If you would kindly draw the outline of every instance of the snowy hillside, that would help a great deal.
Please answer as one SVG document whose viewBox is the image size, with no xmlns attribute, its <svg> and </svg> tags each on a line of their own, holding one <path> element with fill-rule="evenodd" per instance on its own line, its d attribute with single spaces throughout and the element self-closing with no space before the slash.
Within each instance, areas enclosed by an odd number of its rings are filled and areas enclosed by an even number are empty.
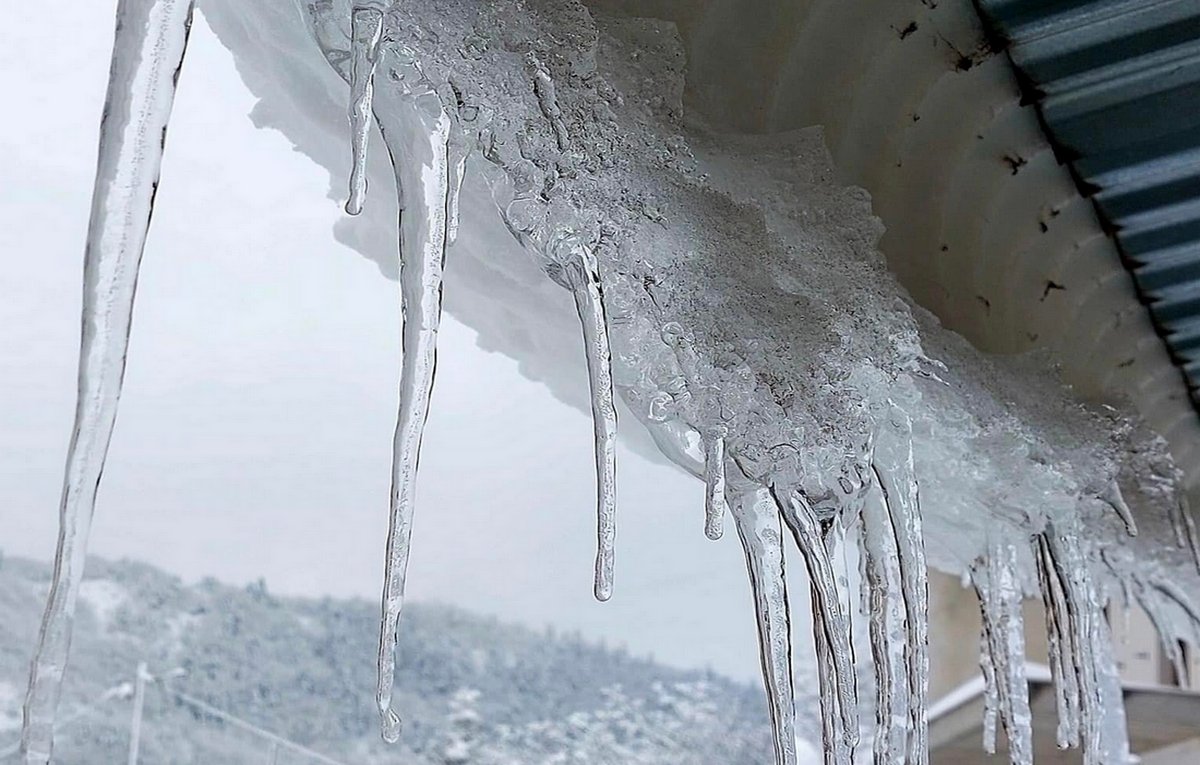
<svg viewBox="0 0 1200 765">
<path fill-rule="evenodd" d="M 404 746 L 390 749 L 379 740 L 370 699 L 377 606 L 363 601 L 277 599 L 262 585 L 239 589 L 210 581 L 191 586 L 143 564 L 92 560 L 81 593 L 80 621 L 73 645 L 73 671 L 66 682 L 55 760 L 64 764 L 124 761 L 130 727 L 132 682 L 138 661 L 146 661 L 152 675 L 171 679 L 150 682 L 146 692 L 141 763 L 260 763 L 267 760 L 271 742 L 200 712 L 171 693 L 177 691 L 341 762 L 470 763 L 769 763 L 770 734 L 759 690 L 711 675 L 670 670 L 644 658 L 549 631 L 542 634 L 437 605 L 416 604 L 404 636 L 397 680 L 398 704 L 407 714 Z M 48 566 L 8 557 L 0 565 L 0 753 L 16 741 L 28 659 L 50 574 Z M 279 762 L 306 763 L 319 761 L 281 752 Z"/>
</svg>

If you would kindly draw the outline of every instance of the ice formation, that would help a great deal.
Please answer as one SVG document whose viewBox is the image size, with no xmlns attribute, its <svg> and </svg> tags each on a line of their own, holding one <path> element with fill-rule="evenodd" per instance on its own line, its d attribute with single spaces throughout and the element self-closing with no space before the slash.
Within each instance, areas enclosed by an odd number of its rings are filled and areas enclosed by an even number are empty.
<svg viewBox="0 0 1200 765">
<path fill-rule="evenodd" d="M 139 267 L 152 212 L 175 87 L 186 47 L 192 16 L 192 0 L 121 0 L 117 12 L 117 30 L 104 115 L 101 123 L 98 165 L 84 260 L 83 313 L 76 412 L 66 465 L 60 512 L 60 525 L 52 582 L 34 656 L 24 710 L 21 751 L 26 763 L 49 763 L 52 753 L 54 718 L 66 665 L 97 491 L 115 421 L 124 371 Z"/>
<path fill-rule="evenodd" d="M 709 433 L 703 436 L 704 460 L 704 476 L 706 488 L 705 497 L 705 521 L 704 525 L 705 535 L 712 540 L 719 540 L 723 535 L 724 518 L 727 513 L 727 491 L 724 435 Z"/>
<path fill-rule="evenodd" d="M 768 491 L 747 481 L 743 487 L 731 487 L 733 495 L 730 505 L 732 517 L 744 550 L 754 601 L 759 637 L 761 662 L 775 740 L 776 760 L 782 765 L 794 765 L 796 758 L 794 699 L 792 682 L 791 629 L 783 553 L 783 537 L 781 521 L 773 499 Z"/>
<path fill-rule="evenodd" d="M 982 611 L 981 662 L 987 697 L 984 742 L 985 749 L 990 755 L 996 752 L 996 722 L 1002 722 L 1009 741 L 1010 760 L 1015 765 L 1033 765 L 1032 720 L 1026 671 L 1025 634 L 1022 611 L 1023 588 L 1018 578 L 1017 551 L 1007 540 L 995 540 L 989 546 L 988 554 L 971 573 Z"/>
<path fill-rule="evenodd" d="M 1103 610 L 1117 584 L 1135 591 L 1167 639 L 1194 639 L 1197 538 L 1167 446 L 1126 411 L 1078 401 L 1041 357 L 986 358 L 912 302 L 878 255 L 879 228 L 866 194 L 834 183 L 819 130 L 751 137 L 716 133 L 683 118 L 684 59 L 673 25 L 616 13 L 617 0 L 415 0 L 405 3 L 292 0 L 263 3 L 209 0 L 205 10 L 269 115 L 300 147 L 339 174 L 351 165 L 349 212 L 363 204 L 371 117 L 378 124 L 394 170 L 401 220 L 386 221 L 386 269 L 399 275 L 404 320 L 403 355 L 380 637 L 378 701 L 385 739 L 401 734 L 390 696 L 413 516 L 417 460 L 431 393 L 445 264 L 449 307 L 563 393 L 562 377 L 538 359 L 578 357 L 578 329 L 565 330 L 552 284 L 565 288 L 582 325 L 596 447 L 598 536 L 596 596 L 611 595 L 614 541 L 616 392 L 669 459 L 705 480 L 705 531 L 716 538 L 726 506 L 742 543 L 751 580 L 778 764 L 797 761 L 790 619 L 784 572 L 785 525 L 809 572 L 827 762 L 849 763 L 859 744 L 859 696 L 844 586 L 831 565 L 831 547 L 848 528 L 861 525 L 876 695 L 875 762 L 927 761 L 925 710 L 928 679 L 926 563 L 948 571 L 971 571 L 983 608 L 982 666 L 988 681 L 988 730 L 1004 725 L 1016 763 L 1028 753 L 1019 603 L 1026 592 L 1039 592 L 1046 610 L 1063 745 L 1081 745 L 1088 762 L 1122 763 L 1128 749 Z M 106 116 L 86 291 L 117 287 L 85 302 L 79 417 L 68 467 L 59 562 L 27 708 L 25 735 L 31 762 L 48 759 L 53 699 L 63 667 L 91 505 L 115 408 L 136 263 L 145 229 L 169 96 L 186 35 L 187 4 L 178 0 L 123 0 L 123 18 L 151 21 L 120 26 L 109 103 L 138 107 Z M 493 321 L 487 307 L 508 299 L 505 321 Z M 350 152 L 326 137 L 345 134 L 350 103 Z M 121 227 L 114 240 L 99 233 L 112 220 Z"/>
<path fill-rule="evenodd" d="M 398 415 L 393 448 L 392 481 L 380 641 L 377 702 L 382 719 L 382 736 L 389 741 L 399 740 L 400 719 L 391 706 L 391 691 L 395 666 L 396 634 L 403 604 L 415 503 L 416 475 L 424 426 L 428 415 L 436 365 L 436 340 L 441 318 L 443 269 L 448 235 L 448 215 L 451 186 L 449 152 L 450 119 L 442 112 L 434 87 L 414 61 L 406 58 L 393 58 L 382 54 L 387 75 L 397 85 L 382 90 L 375 100 L 378 123 L 393 166 L 400 209 L 398 244 L 402 323 L 401 372 Z"/>
<path fill-rule="evenodd" d="M 352 10 L 351 23 L 352 57 L 351 70 L 351 101 L 349 111 L 351 134 L 352 158 L 348 198 L 344 208 L 349 215 L 358 215 L 362 209 L 367 189 L 367 153 L 371 128 L 374 117 L 373 108 L 374 78 L 378 63 L 379 51 L 383 30 L 383 13 L 387 4 L 378 2 L 372 5 L 355 5 Z"/>
</svg>

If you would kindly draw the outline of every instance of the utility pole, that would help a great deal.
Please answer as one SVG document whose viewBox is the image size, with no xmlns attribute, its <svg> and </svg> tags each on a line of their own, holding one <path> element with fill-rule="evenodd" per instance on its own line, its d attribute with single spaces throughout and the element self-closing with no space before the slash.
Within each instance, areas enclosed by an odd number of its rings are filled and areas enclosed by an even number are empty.
<svg viewBox="0 0 1200 765">
<path fill-rule="evenodd" d="M 141 661 L 137 667 L 131 724 L 130 743 L 128 759 L 128 765 L 137 765 L 139 754 L 141 727 L 144 702 L 146 681 L 149 676 L 146 661 Z"/>
</svg>

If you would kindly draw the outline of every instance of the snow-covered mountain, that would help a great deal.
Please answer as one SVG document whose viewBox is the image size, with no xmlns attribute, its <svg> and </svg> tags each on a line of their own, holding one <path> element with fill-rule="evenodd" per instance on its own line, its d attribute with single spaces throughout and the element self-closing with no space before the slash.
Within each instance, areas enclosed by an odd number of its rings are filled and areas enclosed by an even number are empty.
<svg viewBox="0 0 1200 765">
<path fill-rule="evenodd" d="M 272 742 L 199 710 L 192 698 L 343 763 L 448 763 L 490 765 L 521 763 L 769 763 L 770 733 L 760 690 L 710 674 L 672 670 L 643 657 L 548 630 L 541 633 L 443 606 L 417 603 L 405 621 L 397 679 L 397 702 L 407 719 L 402 747 L 388 747 L 379 740 L 371 702 L 377 605 L 359 600 L 278 598 L 261 584 L 239 589 L 212 581 L 191 585 L 144 564 L 93 559 L 81 591 L 81 607 L 57 735 L 55 761 L 62 764 L 124 761 L 128 747 L 134 678 L 138 663 L 144 660 L 155 679 L 147 682 L 140 763 L 260 763 L 267 760 Z M 0 565 L 0 752 L 16 741 L 28 659 L 50 574 L 48 565 L 7 557 Z M 281 748 L 279 762 L 306 763 L 318 761 Z"/>
</svg>

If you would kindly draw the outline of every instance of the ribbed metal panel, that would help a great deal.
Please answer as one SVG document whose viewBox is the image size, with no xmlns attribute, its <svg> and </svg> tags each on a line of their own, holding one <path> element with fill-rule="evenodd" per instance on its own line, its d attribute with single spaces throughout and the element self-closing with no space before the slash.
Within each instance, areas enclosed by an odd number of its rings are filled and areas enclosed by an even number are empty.
<svg viewBox="0 0 1200 765">
<path fill-rule="evenodd" d="M 1046 130 L 1057 145 L 1061 158 L 1069 162 L 1082 191 L 1092 198 L 1103 221 L 1115 235 L 1126 263 L 1161 335 L 1186 376 L 1194 402 L 1200 401 L 1200 94 L 1200 0 L 978 0 L 982 11 L 1024 78 L 1029 96 L 1037 99 Z"/>
</svg>

